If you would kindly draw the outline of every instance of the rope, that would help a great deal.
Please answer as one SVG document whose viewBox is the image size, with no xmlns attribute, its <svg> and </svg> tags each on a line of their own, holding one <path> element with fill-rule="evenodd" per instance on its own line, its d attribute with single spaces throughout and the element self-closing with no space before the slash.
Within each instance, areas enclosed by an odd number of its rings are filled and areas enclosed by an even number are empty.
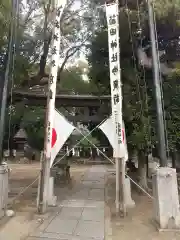
<svg viewBox="0 0 180 240">
<path fill-rule="evenodd" d="M 116 164 L 105 154 L 93 143 L 87 138 L 100 124 L 101 126 L 101 123 L 95 127 L 90 133 L 85 136 L 77 127 L 76 129 L 83 137 L 78 143 L 74 145 L 70 151 L 75 147 L 78 145 L 79 145 L 80 142 L 85 139 L 100 152 L 106 159 L 114 165 Z M 143 188 L 131 178 L 126 174 L 124 175 L 130 179 L 130 181 L 131 181 L 142 191 L 149 197 L 152 199 L 154 198 Z M 64 158 L 68 153 L 68 151 L 60 160 L 53 165 L 54 166 Z M 103 123 L 105 121 L 104 119 Z"/>
<path fill-rule="evenodd" d="M 146 194 L 149 198 L 153 199 L 155 198 L 151 195 L 143 188 L 138 184 L 136 183 L 138 182 L 136 182 L 126 174 L 124 175 L 127 176 L 130 180 L 130 182 L 131 180 L 133 184 L 134 183 L 140 190 Z"/>
<path fill-rule="evenodd" d="M 108 162 L 110 162 L 114 165 L 116 164 L 105 154 L 94 144 L 86 137 L 88 136 L 86 136 L 78 129 L 76 130 L 78 130 L 81 135 L 82 133 L 82 136 L 84 136 L 88 142 L 98 150 L 99 150 L 100 153 L 108 160 L 110 161 Z M 153 196 L 152 196 L 143 188 L 136 182 L 126 174 L 124 175 L 130 179 L 130 181 L 131 181 L 142 191 L 148 196 L 152 199 L 154 199 Z"/>
<path fill-rule="evenodd" d="M 13 207 L 13 206 L 18 199 L 33 185 L 39 178 L 40 174 L 40 171 L 37 177 L 36 177 L 34 181 L 29 184 L 28 186 L 24 187 L 12 201 L 12 202 L 8 204 L 8 207 Z"/>
</svg>

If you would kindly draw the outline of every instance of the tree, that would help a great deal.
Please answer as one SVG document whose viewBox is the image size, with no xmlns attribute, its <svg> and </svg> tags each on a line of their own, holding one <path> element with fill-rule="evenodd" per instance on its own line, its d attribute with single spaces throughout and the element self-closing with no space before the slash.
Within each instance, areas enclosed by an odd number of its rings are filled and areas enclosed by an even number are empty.
<svg viewBox="0 0 180 240">
<path fill-rule="evenodd" d="M 85 31 L 83 25 L 84 20 L 83 5 L 82 5 L 76 9 L 74 7 L 78 1 L 76 0 L 69 0 L 64 10 L 61 21 L 61 50 L 60 54 L 61 58 L 61 65 L 59 71 L 60 74 L 69 60 L 72 60 L 73 57 L 78 55 L 83 47 L 85 47 L 87 42 L 92 35 Z M 39 54 L 41 59 L 35 59 L 39 61 L 39 69 L 37 73 L 31 78 L 30 84 L 31 86 L 39 84 L 43 85 L 47 84 L 47 80 L 48 74 L 46 71 L 51 54 L 49 51 L 51 43 L 52 29 L 52 11 L 53 13 L 52 4 L 52 0 L 47 0 L 41 2 L 39 10 L 40 11 L 38 24 L 35 26 L 34 37 L 34 41 L 38 43 L 36 44 L 41 46 Z"/>
<path fill-rule="evenodd" d="M 64 69 L 64 71 L 60 73 L 60 71 L 59 69 L 58 76 L 58 80 L 60 80 L 58 84 L 57 85 L 57 92 L 67 91 L 68 93 L 73 94 L 90 94 L 92 89 L 90 87 L 90 83 L 86 80 L 85 82 L 83 79 L 83 69 L 81 69 L 75 66 L 73 66 L 66 69 Z"/>
<path fill-rule="evenodd" d="M 16 86 L 31 86 L 39 84 L 47 84 L 47 79 L 48 75 L 47 70 L 51 54 L 49 51 L 51 42 L 52 28 L 52 0 L 34 0 L 25 2 L 20 0 L 18 16 L 18 26 L 16 30 L 17 41 L 16 46 L 16 56 L 14 74 L 14 82 Z M 78 56 L 82 48 L 85 47 L 92 34 L 85 30 L 84 22 L 85 24 L 84 13 L 84 9 L 83 4 L 79 6 L 77 5 L 78 0 L 69 0 L 64 10 L 61 21 L 61 30 L 62 34 L 61 45 L 61 64 L 59 72 L 60 74 L 68 62 L 68 61 L 72 61 L 73 57 Z M 0 56 L 0 70 L 3 74 L 4 64 L 4 59 L 6 54 L 8 41 L 7 36 L 8 32 L 11 7 L 10 1 L 3 1 L 0 5 L 1 23 L 0 46 L 1 53 Z M 74 8 L 75 4 L 79 7 Z M 37 68 L 33 68 L 35 64 Z"/>
<path fill-rule="evenodd" d="M 13 149 L 15 149 L 15 146 L 14 137 L 19 130 L 21 129 L 24 116 L 24 114 L 28 111 L 27 106 L 26 106 L 24 101 L 20 102 L 15 105 L 9 105 L 6 111 L 6 118 L 4 135 L 3 144 L 3 149 L 7 149 L 10 150 L 10 155 L 13 156 Z"/>
<path fill-rule="evenodd" d="M 44 136 L 45 128 L 44 130 L 45 118 L 45 109 L 41 107 L 30 107 L 32 108 L 28 108 L 28 110 L 24 115 L 24 117 L 22 123 L 22 127 L 26 130 L 28 137 L 28 142 L 31 147 L 37 150 L 41 150 L 43 149 L 44 141 Z"/>
</svg>

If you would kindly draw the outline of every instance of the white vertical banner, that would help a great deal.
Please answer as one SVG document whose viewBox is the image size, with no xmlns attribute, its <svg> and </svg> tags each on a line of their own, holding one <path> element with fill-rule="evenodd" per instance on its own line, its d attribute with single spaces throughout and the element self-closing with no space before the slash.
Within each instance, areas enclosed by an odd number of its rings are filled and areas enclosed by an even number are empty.
<svg viewBox="0 0 180 240">
<path fill-rule="evenodd" d="M 111 115 L 107 120 L 102 123 L 98 128 L 101 129 L 108 139 L 113 149 L 115 149 L 116 145 L 114 135 L 115 134 L 113 130 L 112 131 L 113 126 L 113 122 L 112 117 Z M 123 141 L 122 145 L 125 145 L 121 147 L 121 151 L 124 151 L 120 153 L 122 154 L 120 155 L 124 155 L 124 160 L 127 161 L 128 159 L 128 152 L 126 138 L 125 127 L 124 120 L 122 123 L 122 140 L 123 138 L 122 143 Z"/>
<path fill-rule="evenodd" d="M 67 0 L 61 1 L 63 0 L 54 0 L 55 2 L 55 9 L 53 9 L 53 15 L 54 13 L 53 21 L 53 25 L 52 42 L 50 50 L 51 57 L 51 61 L 50 66 L 51 64 L 49 79 L 48 99 L 47 108 L 48 108 L 47 113 L 47 120 L 46 118 L 47 124 L 46 134 L 45 145 L 45 151 L 46 159 L 51 159 L 51 146 L 52 132 L 54 121 L 55 102 L 56 90 L 57 74 L 59 65 L 60 53 L 60 38 L 61 40 L 60 31 L 60 22 L 63 11 L 65 7 L 66 1 Z"/>
<path fill-rule="evenodd" d="M 125 151 L 123 150 L 124 146 L 123 142 L 122 125 L 122 98 L 121 79 L 120 58 L 119 34 L 119 28 L 118 9 L 118 5 L 117 3 L 114 3 L 106 5 L 106 14 L 108 30 L 108 35 L 109 55 L 109 59 L 110 77 L 111 93 L 112 115 L 113 124 L 114 132 L 114 142 L 115 146 L 114 151 L 114 157 L 117 158 L 122 158 L 124 157 L 124 153 Z"/>
</svg>

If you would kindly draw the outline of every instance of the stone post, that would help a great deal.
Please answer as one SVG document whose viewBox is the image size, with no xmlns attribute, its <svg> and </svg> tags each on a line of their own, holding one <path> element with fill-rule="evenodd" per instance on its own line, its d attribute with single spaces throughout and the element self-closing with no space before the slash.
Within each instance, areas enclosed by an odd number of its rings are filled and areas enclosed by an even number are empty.
<svg viewBox="0 0 180 240">
<path fill-rule="evenodd" d="M 9 170 L 7 165 L 0 165 L 0 218 L 4 217 L 5 215 L 6 210 L 7 210 L 8 194 L 8 182 Z"/>
<path fill-rule="evenodd" d="M 179 204 L 178 189 L 177 182 L 176 169 L 174 169 L 166 167 L 162 167 L 162 168 L 157 169 L 152 179 L 153 179 L 153 198 L 154 196 L 153 205 L 153 214 L 154 219 L 157 223 L 159 228 L 162 229 L 179 229 L 180 227 L 180 217 Z"/>
<path fill-rule="evenodd" d="M 49 188 L 48 195 L 49 193 L 48 200 L 48 206 L 56 206 L 57 204 L 57 196 L 54 195 L 54 177 L 51 176 L 49 179 Z"/>
<path fill-rule="evenodd" d="M 131 186 L 130 179 L 126 177 L 125 180 L 125 202 L 126 208 L 131 208 L 135 207 L 135 203 L 133 199 L 132 201 L 131 192 Z"/>
</svg>

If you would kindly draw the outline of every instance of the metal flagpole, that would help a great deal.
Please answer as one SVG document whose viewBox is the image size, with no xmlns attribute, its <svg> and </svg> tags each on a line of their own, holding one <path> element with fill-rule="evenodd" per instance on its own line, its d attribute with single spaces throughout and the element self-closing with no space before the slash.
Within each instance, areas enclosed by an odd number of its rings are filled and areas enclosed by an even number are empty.
<svg viewBox="0 0 180 240">
<path fill-rule="evenodd" d="M 1 80 L 2 84 L 2 89 L 0 89 L 0 102 L 1 100 L 0 106 L 1 110 L 0 108 L 0 163 L 2 163 L 3 157 L 3 141 L 4 135 L 5 121 L 5 117 L 7 101 L 8 89 L 10 77 L 10 72 L 13 59 L 13 55 L 15 52 L 15 34 L 14 34 L 17 18 L 17 16 L 18 0 L 12 0 L 11 20 L 9 34 L 9 39 L 8 48 L 5 61 L 5 73 L 3 77 L 4 79 Z"/>
<path fill-rule="evenodd" d="M 50 173 L 51 146 L 52 132 L 54 115 L 55 103 L 56 90 L 57 74 L 59 65 L 60 51 L 60 21 L 62 14 L 63 11 L 66 4 L 66 0 L 53 0 L 52 8 L 53 18 L 53 27 L 51 51 L 52 56 L 51 59 L 51 66 L 48 85 L 49 83 L 47 102 L 45 133 L 44 150 L 41 157 L 41 171 L 39 183 L 38 200 L 38 212 L 41 213 L 45 213 L 47 209 L 48 203 L 48 197 Z"/>
<path fill-rule="evenodd" d="M 161 89 L 160 84 L 160 77 L 159 64 L 159 60 L 157 50 L 158 52 L 157 45 L 157 40 L 155 36 L 154 16 L 152 1 L 151 0 L 147 0 L 148 7 L 149 21 L 150 34 L 152 51 L 153 67 L 154 80 L 156 99 L 156 105 L 157 117 L 158 133 L 160 153 L 160 163 L 161 167 L 166 167 L 167 165 L 166 145 L 165 136 L 165 131 L 163 114 L 162 99 Z"/>
<path fill-rule="evenodd" d="M 122 87 L 121 78 L 120 57 L 119 34 L 119 5 L 117 0 L 114 2 L 109 0 L 106 5 L 106 13 L 108 28 L 109 57 L 110 78 L 111 88 L 111 97 L 112 111 L 112 115 L 114 130 L 115 135 L 114 136 L 115 145 L 114 149 L 114 156 L 116 163 L 116 212 L 118 213 L 122 212 L 124 217 L 126 215 L 125 194 L 125 161 L 124 157 L 125 152 L 123 148 L 122 123 L 123 125 L 122 116 Z"/>
</svg>

